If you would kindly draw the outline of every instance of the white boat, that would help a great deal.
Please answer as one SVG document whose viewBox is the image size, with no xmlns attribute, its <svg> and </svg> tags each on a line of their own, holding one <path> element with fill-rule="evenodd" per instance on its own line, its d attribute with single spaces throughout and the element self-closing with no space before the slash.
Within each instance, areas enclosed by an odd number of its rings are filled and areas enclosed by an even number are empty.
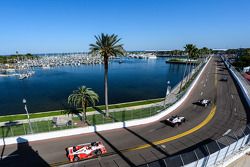
<svg viewBox="0 0 250 167">
<path fill-rule="evenodd" d="M 153 54 L 148 54 L 146 55 L 148 59 L 157 59 L 157 56 Z"/>
<path fill-rule="evenodd" d="M 36 73 L 33 71 L 29 71 L 29 72 L 22 74 L 19 75 L 19 79 L 22 80 L 30 77 Z"/>
<path fill-rule="evenodd" d="M 50 65 L 42 65 L 42 68 L 45 69 L 50 69 Z"/>
<path fill-rule="evenodd" d="M 28 76 L 27 74 L 20 74 L 19 77 L 20 80 L 22 80 L 29 77 Z"/>
</svg>

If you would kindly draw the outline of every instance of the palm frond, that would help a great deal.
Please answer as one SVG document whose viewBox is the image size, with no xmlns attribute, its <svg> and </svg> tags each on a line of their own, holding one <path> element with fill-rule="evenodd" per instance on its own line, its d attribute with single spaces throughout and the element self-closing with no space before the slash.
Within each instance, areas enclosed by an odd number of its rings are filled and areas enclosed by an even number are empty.
<svg viewBox="0 0 250 167">
<path fill-rule="evenodd" d="M 95 44 L 90 44 L 90 51 L 91 53 L 95 53 L 98 52 L 101 56 L 105 57 L 121 55 L 124 55 L 125 51 L 122 44 L 117 44 L 120 42 L 121 38 L 118 38 L 118 36 L 114 34 L 108 35 L 110 34 L 107 34 L 101 33 L 101 35 L 95 36 L 96 41 Z"/>
</svg>

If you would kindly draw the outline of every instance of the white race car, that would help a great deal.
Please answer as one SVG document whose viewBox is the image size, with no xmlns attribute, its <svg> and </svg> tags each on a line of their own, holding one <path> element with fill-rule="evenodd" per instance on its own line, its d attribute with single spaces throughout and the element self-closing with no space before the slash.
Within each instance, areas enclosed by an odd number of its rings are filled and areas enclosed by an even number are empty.
<svg viewBox="0 0 250 167">
<path fill-rule="evenodd" d="M 91 143 L 81 144 L 76 146 L 68 147 L 64 150 L 66 150 L 66 154 L 70 162 L 77 161 L 82 160 L 80 159 L 85 159 L 90 158 L 94 156 L 97 156 L 106 153 L 107 151 L 104 145 L 100 142 L 93 142 Z"/>
<path fill-rule="evenodd" d="M 206 107 L 211 103 L 211 101 L 206 99 L 202 99 L 198 101 L 197 100 L 196 104 L 199 105 Z"/>
<path fill-rule="evenodd" d="M 178 125 L 176 126 L 178 126 L 182 124 L 184 121 L 185 123 L 185 119 L 186 118 L 182 117 L 176 115 L 171 117 L 167 119 L 166 118 L 166 122 L 172 126 Z"/>
</svg>

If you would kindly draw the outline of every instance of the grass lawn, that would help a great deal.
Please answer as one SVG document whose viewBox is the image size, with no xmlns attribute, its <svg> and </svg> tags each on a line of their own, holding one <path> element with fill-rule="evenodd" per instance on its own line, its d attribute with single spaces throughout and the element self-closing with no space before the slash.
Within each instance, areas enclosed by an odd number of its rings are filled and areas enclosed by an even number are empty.
<svg viewBox="0 0 250 167">
<path fill-rule="evenodd" d="M 155 106 L 157 107 L 152 107 L 144 109 L 131 110 L 127 111 L 115 112 L 110 113 L 110 117 L 104 117 L 103 115 L 99 114 L 91 115 L 87 117 L 88 121 L 91 125 L 97 125 L 105 123 L 117 122 L 121 122 L 134 119 L 143 118 L 151 116 L 156 114 L 159 110 L 163 109 L 163 106 Z"/>
<path fill-rule="evenodd" d="M 163 106 L 155 106 L 157 107 L 152 107 L 144 109 L 140 109 L 127 111 L 115 112 L 110 113 L 110 117 L 105 117 L 101 114 L 99 114 L 91 115 L 87 117 L 88 123 L 92 125 L 96 125 L 115 122 L 120 122 L 134 119 L 143 118 L 151 116 L 155 114 L 160 110 L 163 109 Z M 30 134 L 30 130 L 28 122 L 23 124 L 7 127 L 1 127 L 2 129 L 1 130 L 0 137 L 6 137 L 17 136 L 21 135 Z M 34 133 L 48 132 L 51 131 L 75 128 L 78 126 L 76 125 L 69 126 L 53 127 L 52 121 L 48 120 L 50 121 L 46 121 L 32 122 L 31 124 L 33 132 Z M 72 122 L 79 122 L 79 118 L 78 117 L 74 117 Z"/>
<path fill-rule="evenodd" d="M 128 107 L 143 105 L 155 103 L 160 102 L 163 100 L 164 100 L 164 98 L 161 98 L 157 99 L 153 99 L 140 101 L 130 102 L 125 103 L 113 104 L 109 105 L 109 109 L 114 109 Z M 66 110 L 59 110 L 55 111 L 52 111 L 36 113 L 30 113 L 30 118 L 39 118 L 53 116 L 63 115 L 69 111 Z M 12 115 L 0 116 L 0 122 L 4 122 L 11 121 L 27 119 L 27 118 L 26 114 L 18 114 L 16 115 Z M 102 105 L 101 106 L 97 106 L 99 109 L 104 110 L 106 106 Z M 96 110 L 91 107 L 88 107 L 88 112 L 94 111 Z M 78 109 L 79 111 L 82 109 Z"/>
</svg>

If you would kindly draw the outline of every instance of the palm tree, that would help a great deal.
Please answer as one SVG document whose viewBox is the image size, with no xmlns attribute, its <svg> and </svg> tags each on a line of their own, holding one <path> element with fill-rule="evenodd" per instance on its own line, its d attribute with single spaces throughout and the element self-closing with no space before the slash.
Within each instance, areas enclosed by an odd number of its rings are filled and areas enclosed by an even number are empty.
<svg viewBox="0 0 250 167">
<path fill-rule="evenodd" d="M 206 47 L 204 47 L 200 49 L 200 53 L 202 57 L 205 57 L 209 54 L 210 50 Z"/>
<path fill-rule="evenodd" d="M 198 54 L 198 49 L 195 45 L 191 44 L 187 44 L 184 48 L 185 48 L 186 53 L 188 53 L 188 55 L 189 59 L 190 59 L 188 63 L 189 63 L 190 67 L 189 65 L 188 74 L 187 80 L 189 80 L 189 75 L 190 77 L 189 73 L 190 74 L 192 68 L 192 64 L 191 60 L 195 59 Z"/>
<path fill-rule="evenodd" d="M 188 55 L 187 61 L 186 62 L 185 69 L 183 75 L 182 81 L 181 81 L 179 93 L 181 91 L 183 80 L 187 71 L 187 67 L 188 63 L 190 64 L 191 63 L 190 58 L 193 58 L 195 55 L 196 50 L 195 52 L 196 48 L 197 49 L 195 45 L 191 44 L 186 44 L 185 48 L 184 46 L 185 51 Z"/>
<path fill-rule="evenodd" d="M 109 57 L 114 56 L 120 55 L 124 55 L 125 53 L 125 51 L 123 47 L 123 44 L 118 44 L 120 41 L 121 40 L 117 35 L 113 34 L 111 35 L 102 33 L 101 35 L 95 36 L 96 40 L 96 43 L 94 44 L 90 44 L 90 49 L 91 53 L 96 54 L 96 53 L 102 56 L 104 61 L 104 84 L 105 98 L 105 102 L 106 116 L 109 116 L 108 107 L 108 65 Z"/>
<path fill-rule="evenodd" d="M 86 122 L 86 116 L 87 108 L 90 104 L 91 105 L 95 106 L 95 103 L 99 101 L 99 97 L 97 93 L 96 93 L 90 88 L 85 87 L 87 86 L 82 86 L 75 90 L 74 90 L 72 94 L 68 96 L 68 102 L 69 104 L 75 106 L 73 107 L 77 107 L 81 106 L 82 108 L 82 120 L 85 124 Z"/>
</svg>

